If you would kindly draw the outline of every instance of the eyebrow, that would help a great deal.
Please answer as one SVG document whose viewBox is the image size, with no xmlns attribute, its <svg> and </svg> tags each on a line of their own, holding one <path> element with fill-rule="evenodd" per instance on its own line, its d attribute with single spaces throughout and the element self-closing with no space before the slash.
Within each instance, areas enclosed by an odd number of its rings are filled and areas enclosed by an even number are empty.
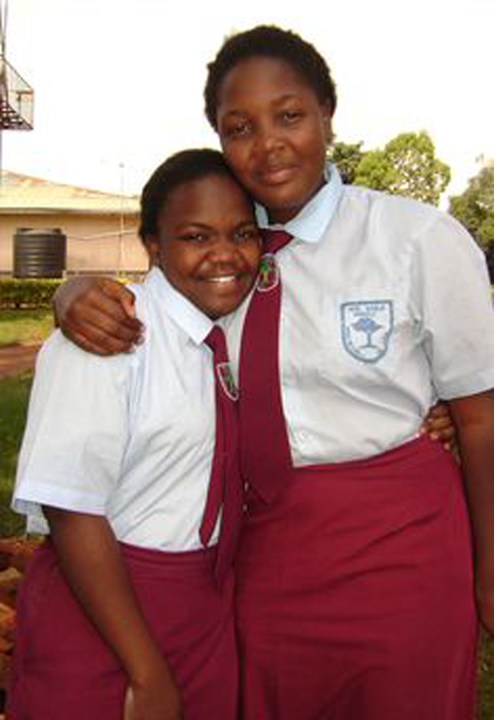
<svg viewBox="0 0 501 720">
<path fill-rule="evenodd" d="M 213 229 L 213 225 L 207 225 L 207 224 L 195 221 L 187 221 L 175 226 L 175 232 L 180 232 L 186 229 L 195 228 L 205 230 L 209 230 Z M 239 228 L 251 225 L 257 226 L 257 221 L 253 216 L 249 216 L 249 217 L 236 224 L 235 228 Z"/>
<path fill-rule="evenodd" d="M 175 225 L 175 231 L 179 232 L 180 231 L 189 228 L 210 229 L 211 226 L 204 223 L 199 222 L 195 221 L 186 221 Z"/>
<path fill-rule="evenodd" d="M 243 221 L 237 224 L 237 226 L 236 226 L 238 229 L 244 227 L 251 225 L 254 226 L 259 227 L 257 224 L 257 220 L 254 218 L 250 218 L 248 219 Z"/>
<path fill-rule="evenodd" d="M 287 93 L 279 96 L 278 98 L 273 99 L 271 105 L 276 106 L 282 104 L 288 101 L 298 100 L 299 96 L 296 94 L 291 93 Z M 227 118 L 244 116 L 248 114 L 246 111 L 235 108 L 227 111 L 223 116 L 223 120 Z"/>
</svg>

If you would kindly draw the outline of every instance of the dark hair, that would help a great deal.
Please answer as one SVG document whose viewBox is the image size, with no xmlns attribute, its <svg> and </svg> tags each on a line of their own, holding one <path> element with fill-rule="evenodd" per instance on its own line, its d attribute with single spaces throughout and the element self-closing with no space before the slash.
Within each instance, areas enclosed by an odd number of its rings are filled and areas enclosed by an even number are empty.
<svg viewBox="0 0 501 720">
<path fill-rule="evenodd" d="M 148 236 L 158 234 L 158 217 L 169 193 L 179 186 L 211 175 L 228 176 L 242 187 L 227 164 L 221 152 L 213 149 L 189 149 L 174 154 L 165 160 L 153 173 L 142 190 L 140 202 L 140 218 L 139 235 L 144 243 Z M 247 195 L 246 189 L 242 188 Z"/>
<path fill-rule="evenodd" d="M 324 59 L 312 44 L 308 43 L 292 31 L 286 31 L 275 26 L 262 25 L 228 38 L 221 47 L 212 63 L 207 64 L 208 74 L 204 92 L 206 117 L 213 128 L 217 131 L 217 111 L 220 87 L 227 73 L 242 60 L 252 57 L 261 56 L 282 60 L 289 64 L 307 83 L 315 92 L 320 103 L 329 102 L 334 113 L 337 101 L 335 84 Z"/>
</svg>

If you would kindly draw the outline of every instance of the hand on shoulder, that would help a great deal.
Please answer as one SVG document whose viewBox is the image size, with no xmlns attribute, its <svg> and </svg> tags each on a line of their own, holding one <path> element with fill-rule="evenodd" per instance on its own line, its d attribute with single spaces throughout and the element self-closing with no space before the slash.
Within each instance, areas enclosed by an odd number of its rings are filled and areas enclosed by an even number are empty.
<svg viewBox="0 0 501 720">
<path fill-rule="evenodd" d="M 142 341 L 142 323 L 135 317 L 134 306 L 134 295 L 129 289 L 119 282 L 110 278 L 93 276 L 78 276 L 70 279 L 59 287 L 53 298 L 55 321 L 67 338 L 86 351 L 100 355 L 109 355 L 131 351 L 135 345 Z"/>
</svg>

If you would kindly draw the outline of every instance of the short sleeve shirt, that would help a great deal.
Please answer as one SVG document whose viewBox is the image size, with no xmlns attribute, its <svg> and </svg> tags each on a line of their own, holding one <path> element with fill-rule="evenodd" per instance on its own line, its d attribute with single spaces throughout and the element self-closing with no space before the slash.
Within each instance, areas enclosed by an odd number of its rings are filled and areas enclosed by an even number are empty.
<svg viewBox="0 0 501 720">
<path fill-rule="evenodd" d="M 202 342 L 214 324 L 168 283 L 161 271 L 155 268 L 148 275 L 143 285 L 134 286 L 137 313 L 146 326 L 145 342 L 131 354 L 102 358 L 82 351 L 56 330 L 39 353 L 30 402 L 27 424 L 20 455 L 13 505 L 14 509 L 30 516 L 29 527 L 32 531 L 48 532 L 41 510 L 43 504 L 80 512 L 107 516 L 118 540 L 135 545 L 170 551 L 182 551 L 200 548 L 199 531 L 211 472 L 215 427 L 214 384 L 211 352 Z"/>
<path fill-rule="evenodd" d="M 462 226 L 449 215 L 432 206 L 354 186 L 343 186 L 335 169 L 331 167 L 329 181 L 302 212 L 284 227 L 295 237 L 276 257 L 282 279 L 282 304 L 280 324 L 280 376 L 282 399 L 295 466 L 356 460 L 384 452 L 416 437 L 425 414 L 437 398 L 451 399 L 485 391 L 493 386 L 493 325 L 491 293 L 483 254 Z M 230 351 L 237 369 L 241 335 L 247 304 L 232 318 L 227 320 Z M 263 208 L 257 210 L 261 226 L 268 226 Z"/>
</svg>

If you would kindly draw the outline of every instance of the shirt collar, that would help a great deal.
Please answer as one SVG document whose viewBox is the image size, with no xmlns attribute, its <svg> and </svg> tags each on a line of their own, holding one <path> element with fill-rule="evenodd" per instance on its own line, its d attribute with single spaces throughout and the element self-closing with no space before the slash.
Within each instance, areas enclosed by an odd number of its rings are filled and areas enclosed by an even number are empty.
<svg viewBox="0 0 501 720">
<path fill-rule="evenodd" d="M 161 311 L 171 318 L 195 344 L 201 345 L 213 327 L 215 323 L 209 318 L 190 301 L 170 284 L 162 271 L 157 267 L 153 267 L 145 277 L 144 284 L 147 290 L 152 293 L 153 297 L 161 305 Z"/>
<path fill-rule="evenodd" d="M 325 176 L 326 182 L 301 211 L 297 216 L 283 225 L 278 224 L 270 225 L 266 210 L 262 205 L 256 204 L 256 216 L 259 227 L 266 229 L 284 229 L 295 237 L 308 243 L 315 243 L 319 242 L 336 211 L 343 189 L 343 184 L 338 171 L 332 163 L 326 163 Z"/>
</svg>

